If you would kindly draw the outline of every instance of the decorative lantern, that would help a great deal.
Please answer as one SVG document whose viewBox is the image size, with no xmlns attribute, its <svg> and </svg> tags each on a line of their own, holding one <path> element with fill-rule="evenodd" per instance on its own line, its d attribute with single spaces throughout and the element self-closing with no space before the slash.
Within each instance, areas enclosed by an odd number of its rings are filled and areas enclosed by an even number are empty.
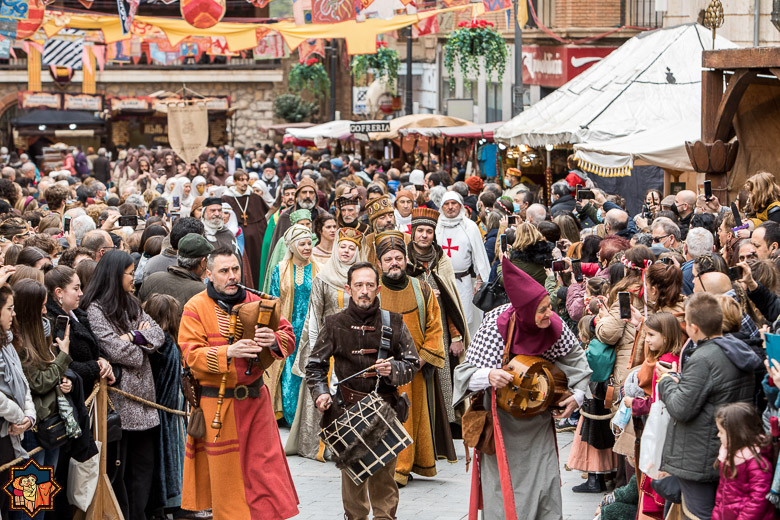
<svg viewBox="0 0 780 520">
<path fill-rule="evenodd" d="M 226 10 L 226 4 L 225 0 L 181 0 L 180 5 L 180 10 L 184 19 L 192 26 L 201 29 L 206 29 L 214 26 L 224 17 Z"/>
</svg>

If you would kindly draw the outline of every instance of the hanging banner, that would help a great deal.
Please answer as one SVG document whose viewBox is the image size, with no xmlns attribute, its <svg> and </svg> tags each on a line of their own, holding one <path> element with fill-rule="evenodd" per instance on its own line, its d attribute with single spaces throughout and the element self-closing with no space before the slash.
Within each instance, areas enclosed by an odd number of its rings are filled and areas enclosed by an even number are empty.
<svg viewBox="0 0 780 520">
<path fill-rule="evenodd" d="M 299 63 L 305 63 L 308 58 L 314 55 L 318 55 L 324 58 L 325 57 L 324 40 L 320 39 L 310 39 L 302 43 L 298 48 L 299 56 Z"/>
<path fill-rule="evenodd" d="M 225 0 L 180 0 L 180 11 L 186 22 L 196 28 L 205 29 L 212 27 L 218 23 L 224 17 L 226 9 L 226 4 Z"/>
<path fill-rule="evenodd" d="M 283 38 L 278 32 L 271 32 L 258 41 L 258 45 L 253 50 L 253 56 L 255 60 L 264 60 L 281 59 L 286 57 L 289 55 L 289 51 Z"/>
<path fill-rule="evenodd" d="M 148 110 L 150 106 L 148 98 L 136 97 L 111 97 L 111 111 L 132 110 Z"/>
<path fill-rule="evenodd" d="M 353 0 L 312 0 L 312 21 L 316 24 L 323 24 L 336 23 L 345 21 L 355 19 L 356 15 L 355 6 Z"/>
<path fill-rule="evenodd" d="M 82 67 L 82 61 L 85 31 L 74 29 L 65 28 L 58 32 L 56 36 L 47 40 L 44 45 L 44 49 L 42 63 L 47 66 L 55 66 L 68 68 L 79 71 Z"/>
<path fill-rule="evenodd" d="M 208 118 L 207 107 L 201 103 L 197 105 L 172 105 L 168 107 L 168 137 L 171 148 L 187 163 L 191 163 L 202 153 L 208 142 Z"/>
<path fill-rule="evenodd" d="M 103 98 L 99 95 L 93 95 L 83 94 L 79 95 L 65 94 L 63 96 L 63 106 L 64 110 L 75 110 L 93 112 L 98 112 L 103 110 Z"/>
<path fill-rule="evenodd" d="M 11 40 L 6 38 L 0 40 L 0 59 L 10 59 Z"/>
<path fill-rule="evenodd" d="M 19 107 L 22 109 L 43 108 L 47 108 L 59 110 L 61 107 L 61 95 L 57 93 L 23 91 L 18 93 L 18 97 Z"/>
<path fill-rule="evenodd" d="M 120 23 L 122 35 L 128 35 L 130 32 L 132 23 L 129 19 L 128 11 L 129 7 L 124 0 L 116 0 L 117 4 L 117 11 L 120 19 Z"/>
</svg>

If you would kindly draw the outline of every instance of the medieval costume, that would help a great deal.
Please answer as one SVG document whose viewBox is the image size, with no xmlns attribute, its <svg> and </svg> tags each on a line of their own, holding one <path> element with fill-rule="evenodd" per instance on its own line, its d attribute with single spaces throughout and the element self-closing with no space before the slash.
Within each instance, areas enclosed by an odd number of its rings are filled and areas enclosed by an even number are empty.
<svg viewBox="0 0 780 520">
<path fill-rule="evenodd" d="M 299 182 L 296 189 L 295 198 L 295 206 L 281 213 L 274 230 L 272 237 L 272 243 L 276 244 L 282 236 L 283 237 L 288 228 L 293 225 L 290 219 L 290 215 L 295 211 L 299 209 L 309 209 L 311 212 L 311 217 L 312 223 L 320 214 L 325 212 L 325 210 L 317 207 L 318 196 L 317 195 L 317 187 L 314 181 L 307 177 Z M 299 199 L 301 191 L 305 188 L 311 188 L 314 192 L 313 205 L 309 208 L 302 207 Z M 267 269 L 271 270 L 271 263 Z"/>
<path fill-rule="evenodd" d="M 360 206 L 360 201 L 358 198 L 354 198 L 350 196 L 340 196 L 334 203 L 336 210 L 336 217 L 339 228 L 352 228 L 364 235 L 368 232 L 369 226 L 364 222 L 360 221 L 359 217 L 356 217 L 352 222 L 346 223 L 343 218 L 342 213 L 342 209 L 347 206 L 356 206 L 357 212 L 359 212 Z"/>
<path fill-rule="evenodd" d="M 194 511 L 212 508 L 215 520 L 253 519 L 260 520 L 289 518 L 298 514 L 298 499 L 281 444 L 268 390 L 262 383 L 262 369 L 255 363 L 250 376 L 244 375 L 249 363 L 246 358 L 227 359 L 230 316 L 222 308 L 260 299 L 240 289 L 235 295 L 219 294 L 209 282 L 206 290 L 193 297 L 184 308 L 179 333 L 179 342 L 184 360 L 202 386 L 200 404 L 205 420 L 205 436 L 199 440 L 187 435 L 184 466 L 182 508 Z M 282 359 L 291 353 L 294 342 L 292 326 L 282 317 L 275 335 L 276 343 L 270 350 L 275 358 Z M 222 428 L 216 431 L 210 424 L 217 411 L 217 393 L 224 373 L 228 375 L 221 411 Z M 243 399 L 233 399 L 238 386 L 249 394 Z M 235 336 L 241 337 L 243 326 L 239 320 Z"/>
<path fill-rule="evenodd" d="M 314 402 L 320 395 L 330 393 L 328 373 L 333 359 L 333 373 L 340 380 L 369 367 L 377 361 L 377 348 L 381 343 L 381 332 L 383 320 L 378 298 L 367 308 L 361 308 L 351 299 L 346 310 L 327 317 L 317 339 L 306 368 L 307 384 Z M 364 377 L 357 377 L 340 386 L 333 403 L 323 416 L 323 427 L 337 418 L 348 408 L 374 390 L 393 407 L 396 413 L 403 413 L 404 400 L 400 397 L 396 387 L 409 383 L 420 368 L 420 362 L 409 331 L 400 315 L 389 312 L 389 322 L 393 331 L 388 358 L 392 360 L 392 370 L 390 376 L 378 377 L 376 372 L 367 372 Z M 355 485 L 346 473 L 342 471 L 342 498 L 347 520 L 367 520 L 372 510 L 374 519 L 391 520 L 396 517 L 399 495 L 394 476 L 396 458 L 359 485 Z M 343 460 L 347 465 L 353 461 Z"/>
<path fill-rule="evenodd" d="M 179 201 L 179 212 L 180 218 L 189 217 L 195 198 L 192 191 L 192 186 L 190 181 L 187 177 L 182 177 L 177 179 L 172 192 L 172 198 L 178 197 Z M 185 194 L 187 184 L 191 185 L 189 191 Z"/>
<path fill-rule="evenodd" d="M 288 249 L 285 243 L 283 235 L 271 250 L 271 253 L 267 260 L 267 271 L 261 287 L 264 292 L 268 292 L 270 288 L 272 274 L 275 267 L 283 260 L 287 253 Z M 307 227 L 311 228 L 311 212 L 305 209 L 302 209 L 291 212 L 289 219 L 293 226 L 308 221 Z"/>
<path fill-rule="evenodd" d="M 404 217 L 397 208 L 397 206 L 399 199 L 406 198 L 413 202 L 414 198 L 413 194 L 407 190 L 401 190 L 396 193 L 396 198 L 394 204 L 396 208 L 394 212 L 396 227 L 395 229 L 410 235 L 412 234 L 412 219 L 413 217 L 411 213 Z"/>
<path fill-rule="evenodd" d="M 452 375 L 454 368 L 463 360 L 449 353 L 451 342 L 462 341 L 465 349 L 468 345 L 470 337 L 464 314 L 463 307 L 456 285 L 455 276 L 450 259 L 436 243 L 434 234 L 433 243 L 425 250 L 414 242 L 415 230 L 420 226 L 428 226 L 434 231 L 439 214 L 436 210 L 423 207 L 414 209 L 412 213 L 411 230 L 412 242 L 407 245 L 408 258 L 407 274 L 427 284 L 433 289 L 441 311 L 442 335 L 445 352 L 444 366 L 436 372 L 436 376 L 441 390 L 442 404 L 437 406 L 437 421 L 446 417 L 446 421 L 458 432 L 463 410 L 455 411 L 452 398 L 453 394 Z"/>
<path fill-rule="evenodd" d="M 209 222 L 203 214 L 200 221 L 204 224 L 205 232 L 204 236 L 214 245 L 215 249 L 222 248 L 227 248 L 233 250 L 238 260 L 243 266 L 242 257 L 235 236 L 230 230 L 225 227 L 224 220 L 220 217 L 219 222 Z M 207 207 L 214 205 L 219 205 L 222 209 L 222 199 L 215 197 L 208 197 L 203 200 L 202 207 L 204 214 Z"/>
<path fill-rule="evenodd" d="M 259 276 L 262 281 L 260 287 L 265 287 L 266 280 L 270 280 L 270 275 L 267 274 L 268 269 L 268 259 L 276 243 L 272 241 L 276 225 L 282 212 L 282 208 L 272 206 L 269 212 L 266 216 L 267 224 L 266 230 L 264 234 L 262 243 L 261 260 L 259 272 Z M 288 189 L 294 188 L 293 183 L 285 183 L 279 189 L 283 192 Z"/>
<path fill-rule="evenodd" d="M 249 269 L 244 275 L 244 285 L 255 288 L 260 288 L 260 267 L 262 255 L 262 243 L 267 224 L 265 216 L 268 208 L 263 198 L 255 194 L 249 186 L 244 193 L 237 193 L 235 186 L 230 186 L 222 197 L 223 201 L 228 203 L 235 213 L 244 238 L 244 251 Z"/>
<path fill-rule="evenodd" d="M 500 369 L 506 347 L 514 356 L 518 354 L 541 357 L 553 363 L 563 371 L 578 403 L 582 403 L 586 394 L 590 371 L 585 355 L 574 335 L 556 314 L 552 313 L 549 326 L 541 329 L 536 325 L 535 315 L 539 305 L 548 295 L 544 288 L 505 259 L 502 264 L 505 285 L 511 303 L 499 307 L 487 313 L 471 343 L 464 362 L 455 369 L 455 399 L 457 404 L 472 393 L 488 389 L 491 369 Z M 517 518 L 558 520 L 562 518 L 562 503 L 555 428 L 549 410 L 532 417 L 517 418 L 499 408 L 494 428 L 501 427 L 505 452 L 488 455 L 475 450 L 469 520 L 476 520 L 478 504 L 482 503 L 484 520 L 497 520 L 506 518 L 505 506 L 515 505 Z M 507 458 L 510 475 L 499 469 L 499 456 Z M 511 345 L 505 346 L 513 314 L 515 319 Z M 486 410 L 491 411 L 491 394 L 486 391 L 484 399 Z M 508 489 L 509 481 L 511 476 L 512 489 Z"/>
<path fill-rule="evenodd" d="M 398 280 L 383 274 L 381 278 L 381 304 L 383 309 L 401 314 L 410 332 L 419 356 L 424 363 L 421 370 L 410 383 L 403 386 L 400 391 L 407 393 L 411 402 L 408 419 L 403 425 L 415 442 L 398 456 L 395 479 L 402 486 L 407 484 L 411 472 L 430 477 L 436 475 L 436 460 L 440 456 L 453 462 L 457 461 L 448 425 L 439 437 L 449 441 L 449 445 L 437 446 L 434 438 L 435 416 L 435 371 L 444 367 L 445 361 L 440 309 L 434 294 L 430 286 L 404 273 Z M 403 237 L 408 235 L 394 230 L 380 233 L 376 239 L 376 250 L 378 259 L 391 250 L 397 250 L 406 255 L 406 244 Z M 442 426 L 447 423 L 438 423 Z"/>
<path fill-rule="evenodd" d="M 382 196 L 371 201 L 366 208 L 366 212 L 373 232 L 365 235 L 363 251 L 366 261 L 371 263 L 378 267 L 379 263 L 375 248 L 375 241 L 377 233 L 375 229 L 375 223 L 380 216 L 395 212 L 388 196 Z M 411 234 L 404 234 L 404 239 L 406 245 L 411 239 Z M 394 224 L 391 229 L 396 229 Z"/>
<path fill-rule="evenodd" d="M 284 236 L 287 252 L 285 259 L 278 265 L 274 267 L 270 290 L 271 295 L 280 298 L 282 306 L 282 315 L 292 323 L 295 340 L 295 349 L 284 362 L 276 362 L 265 374 L 269 377 L 266 381 L 274 399 L 274 410 L 278 415 L 280 411 L 288 425 L 292 425 L 296 410 L 301 381 L 301 377 L 292 373 L 292 367 L 295 361 L 303 327 L 307 312 L 313 280 L 317 273 L 317 266 L 308 258 L 301 255 L 297 246 L 300 241 L 305 239 L 314 240 L 310 228 L 297 224 L 287 230 Z"/>
<path fill-rule="evenodd" d="M 341 241 L 347 241 L 355 245 L 355 253 L 350 262 L 343 262 L 336 251 L 315 278 L 312 287 L 307 315 L 299 343 L 298 352 L 292 370 L 293 374 L 299 377 L 305 377 L 305 370 L 313 347 L 325 322 L 326 317 L 345 310 L 349 302 L 349 296 L 344 289 L 347 283 L 347 273 L 350 267 L 359 261 L 362 236 L 357 230 L 342 227 L 339 231 L 336 249 Z M 285 449 L 287 454 L 295 454 L 325 462 L 324 445 L 319 438 L 321 416 L 304 385 L 301 385 L 298 406 Z"/>
<path fill-rule="evenodd" d="M 332 250 L 328 251 L 322 248 L 322 241 L 313 247 L 312 256 L 312 261 L 321 269 L 328 263 L 333 254 Z"/>
<path fill-rule="evenodd" d="M 459 203 L 462 209 L 458 215 L 451 219 L 442 214 L 438 220 L 436 231 L 436 240 L 450 259 L 455 273 L 457 287 L 462 301 L 469 330 L 473 336 L 480 324 L 482 317 L 482 312 L 472 304 L 475 278 L 487 283 L 490 272 L 490 267 L 481 234 L 477 225 L 466 216 L 462 198 L 458 193 L 450 191 L 446 193 L 442 199 L 442 206 L 448 201 L 453 200 Z"/>
</svg>

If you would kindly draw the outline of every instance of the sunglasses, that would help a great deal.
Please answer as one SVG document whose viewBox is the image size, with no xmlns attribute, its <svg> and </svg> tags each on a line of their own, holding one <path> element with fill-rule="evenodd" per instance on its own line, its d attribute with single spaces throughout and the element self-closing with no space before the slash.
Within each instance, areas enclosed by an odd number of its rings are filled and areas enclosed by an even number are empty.
<svg viewBox="0 0 780 520">
<path fill-rule="evenodd" d="M 748 260 L 757 258 L 757 254 L 755 253 L 751 253 L 747 255 L 740 255 L 739 258 L 740 262 L 744 262 Z"/>
<path fill-rule="evenodd" d="M 672 234 L 668 234 L 661 236 L 657 237 L 653 237 L 652 242 L 655 243 L 659 243 L 669 237 Z"/>
</svg>

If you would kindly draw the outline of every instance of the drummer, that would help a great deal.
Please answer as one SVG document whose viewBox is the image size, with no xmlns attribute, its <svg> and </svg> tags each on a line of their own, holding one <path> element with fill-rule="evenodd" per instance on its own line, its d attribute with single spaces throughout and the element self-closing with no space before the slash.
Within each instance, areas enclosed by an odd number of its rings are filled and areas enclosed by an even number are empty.
<svg viewBox="0 0 780 520">
<path fill-rule="evenodd" d="M 345 290 L 350 297 L 347 309 L 326 318 L 306 368 L 307 383 L 317 407 L 324 414 L 323 427 L 338 418 L 344 411 L 376 388 L 380 396 L 393 406 L 401 422 L 408 413 L 407 401 L 398 394 L 397 387 L 409 383 L 420 368 L 420 361 L 411 336 L 400 314 L 388 312 L 389 320 L 393 333 L 386 361 L 377 364 L 378 349 L 382 338 L 382 313 L 377 296 L 379 292 L 379 276 L 374 264 L 364 262 L 353 265 L 348 272 Z M 395 518 L 399 497 L 398 488 L 394 478 L 396 458 L 360 485 L 355 485 L 342 470 L 342 499 L 347 520 L 367 520 L 372 510 L 374 519 L 391 520 Z M 334 361 L 333 370 L 338 379 L 342 380 L 375 364 L 375 368 L 339 386 L 339 395 L 333 396 L 329 393 L 328 374 L 331 357 Z M 342 461 L 346 467 L 351 461 Z"/>
</svg>

